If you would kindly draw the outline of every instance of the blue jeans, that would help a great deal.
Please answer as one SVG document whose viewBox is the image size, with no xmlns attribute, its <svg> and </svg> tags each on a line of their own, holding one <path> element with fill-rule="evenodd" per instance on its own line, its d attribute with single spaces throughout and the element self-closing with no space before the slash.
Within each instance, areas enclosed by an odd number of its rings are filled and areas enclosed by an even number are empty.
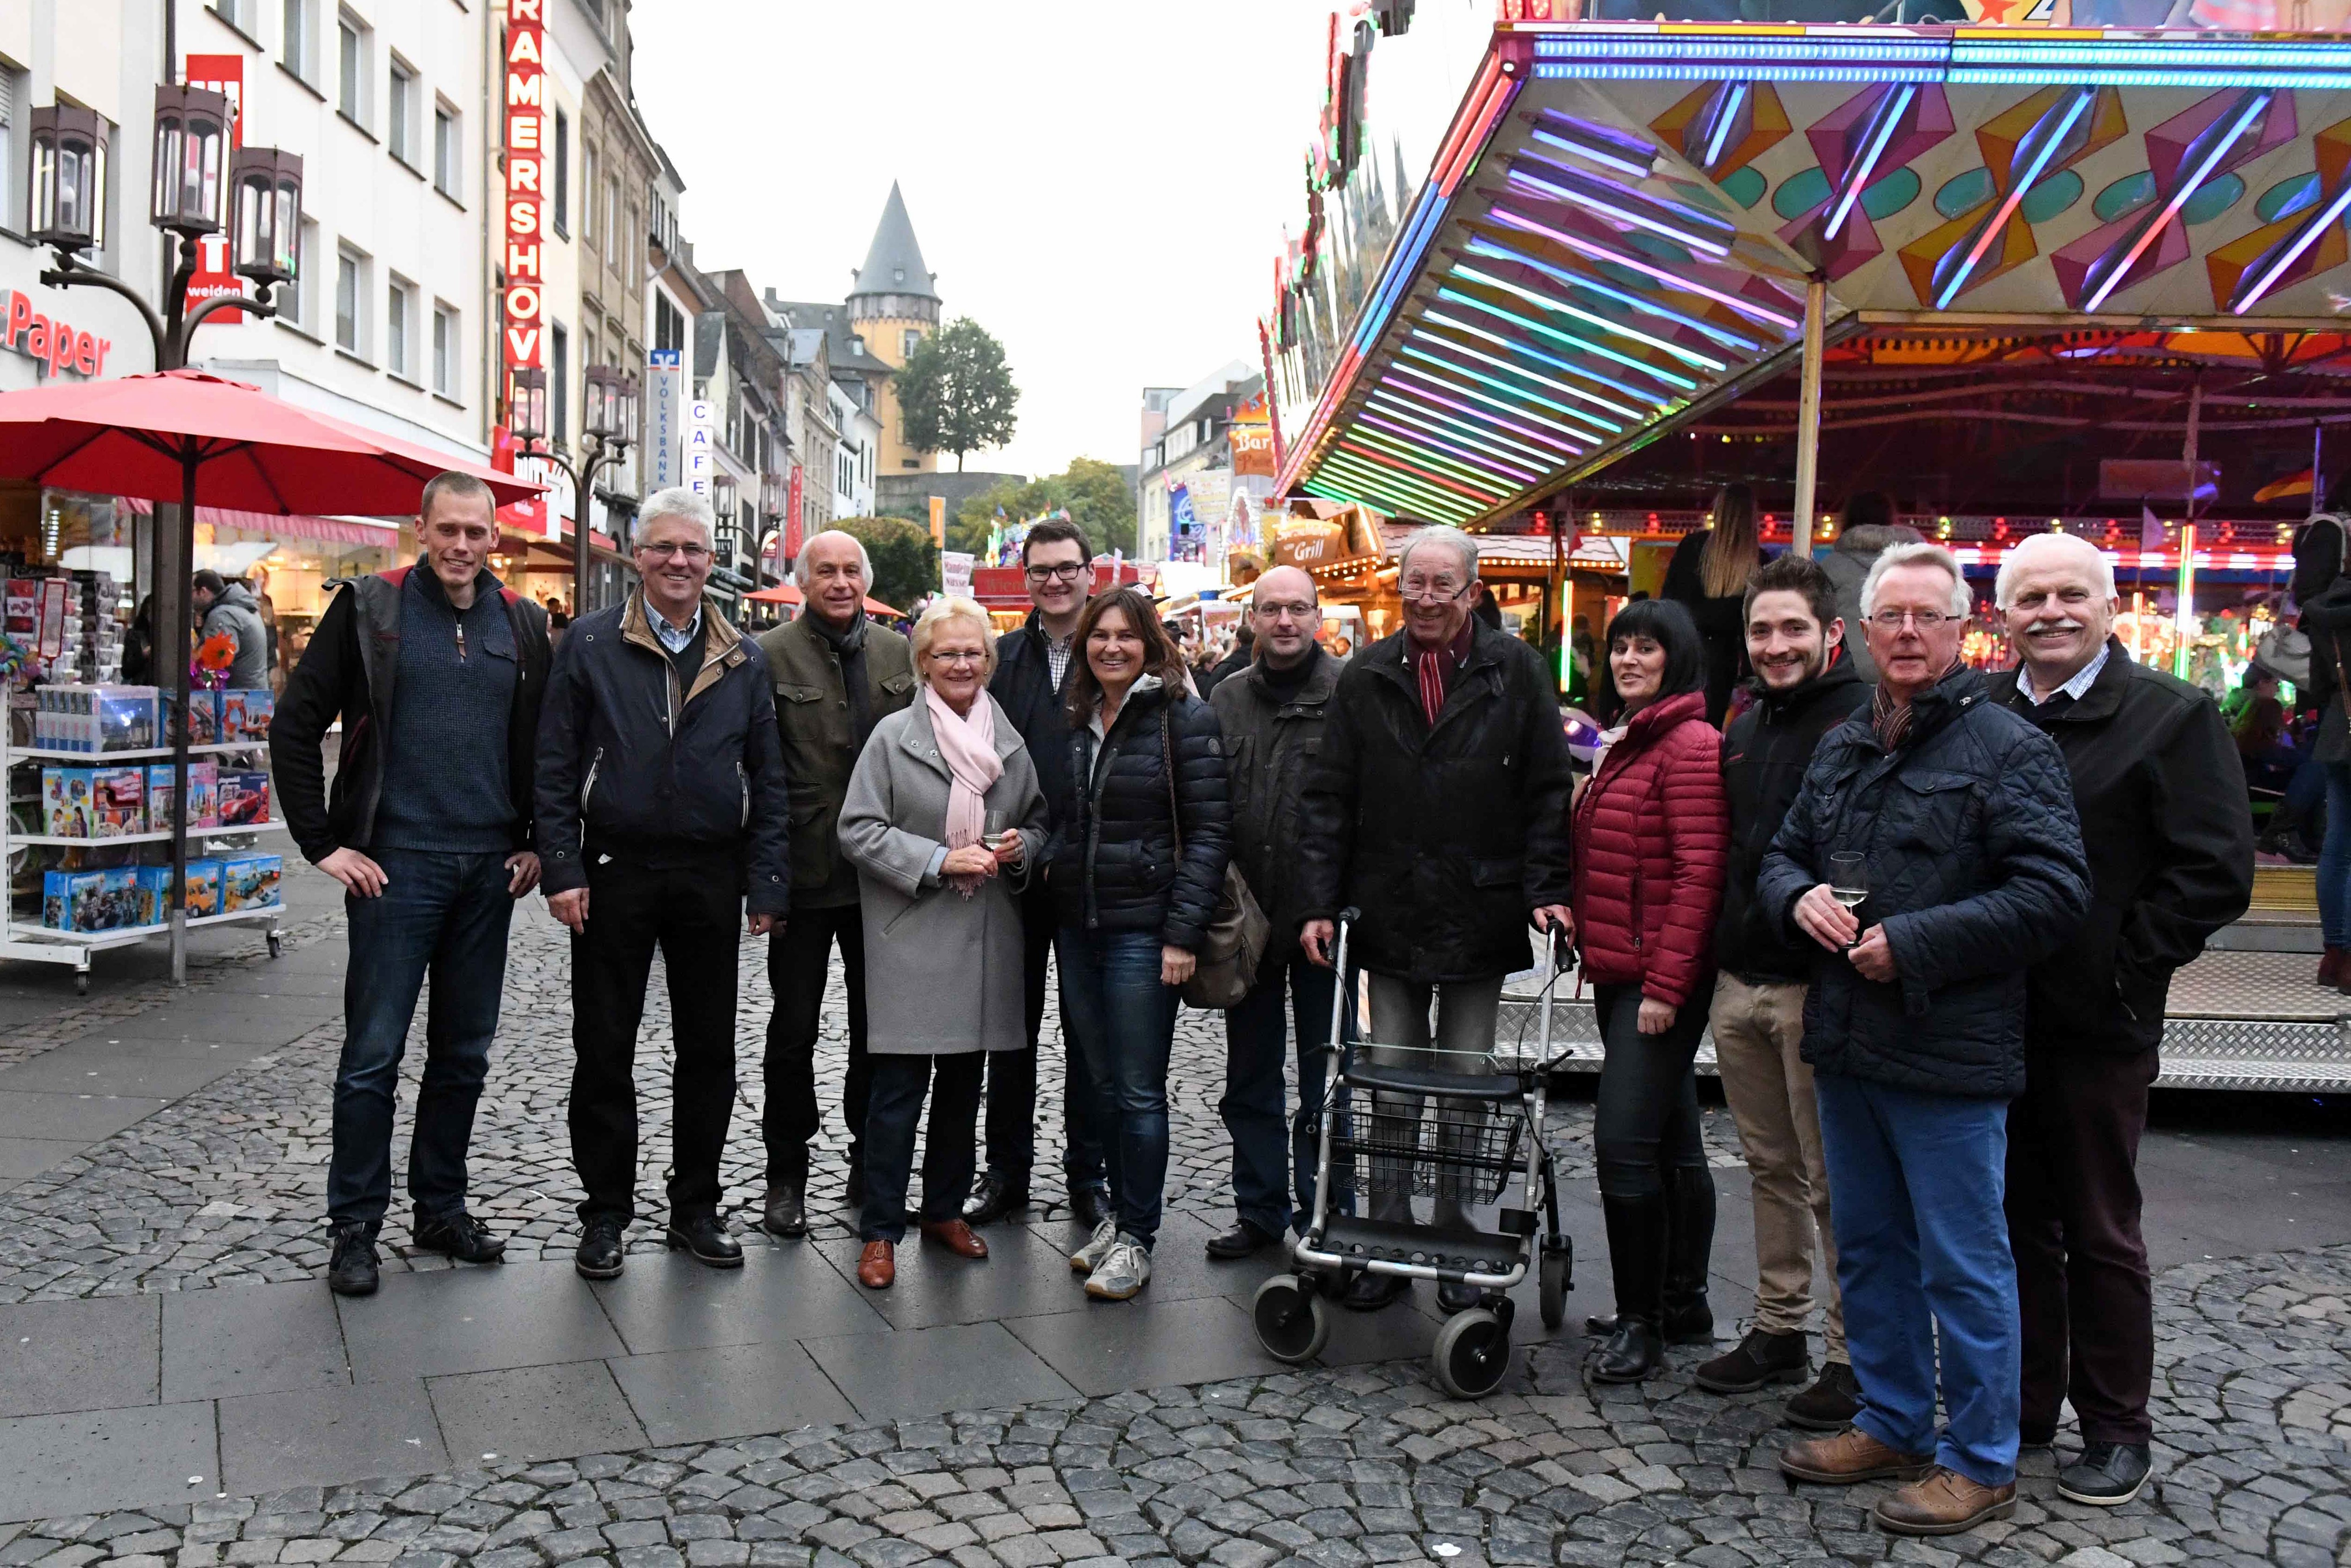
<svg viewBox="0 0 2351 1568">
<path fill-rule="evenodd" d="M 328 1191 L 329 1222 L 380 1224 L 390 1204 L 392 1141 L 400 1063 L 421 988 L 430 974 L 425 1064 L 417 1102 L 408 1168 L 408 1188 L 419 1218 L 443 1219 L 463 1209 L 467 1187 L 466 1155 L 499 1014 L 512 907 L 505 852 L 448 853 L 386 849 L 371 855 L 388 875 L 383 891 L 373 899 L 346 894 L 350 959 L 346 980 L 346 1033 L 335 1085 Z"/>
<path fill-rule="evenodd" d="M 1217 1108 L 1233 1144 L 1232 1183 L 1238 1217 L 1277 1239 L 1294 1223 L 1301 1232 L 1311 1222 L 1314 1203 L 1319 1122 L 1329 1060 L 1327 1052 L 1336 978 L 1333 970 L 1311 963 L 1293 942 L 1268 951 L 1259 964 L 1255 985 L 1242 1001 L 1227 1011 L 1228 1054 L 1226 1088 Z M 1299 1065 L 1300 1105 L 1295 1117 L 1287 1117 L 1284 1065 L 1289 1032 L 1284 1006 L 1286 991 L 1294 1018 Z M 1292 1210 L 1283 1171 L 1284 1124 L 1289 1128 L 1290 1175 L 1298 1207 Z M 1342 1039 L 1349 1043 L 1358 1039 L 1352 1005 L 1342 1020 Z"/>
<path fill-rule="evenodd" d="M 1925 1455 L 1987 1487 L 2014 1480 L 2021 1406 L 2022 1338 L 2016 1276 L 2003 1207 L 2008 1104 L 2005 1101 L 1930 1094 L 1821 1071 L 1814 1082 L 1831 1198 L 1847 1346 L 1863 1400 L 1855 1427 L 1904 1453 Z M 1949 1419 L 1938 1442 L 1936 1418 L 1938 1340 L 1943 1402 Z"/>
<path fill-rule="evenodd" d="M 2351 762 L 2324 764 L 2326 815 L 2324 840 L 2316 871 L 2316 891 L 2324 941 L 2328 946 L 2351 947 Z"/>
<path fill-rule="evenodd" d="M 1091 933 L 1065 925 L 1057 942 L 1064 1025 L 1071 1042 L 1084 1056 L 1094 1095 L 1094 1127 L 1100 1131 L 1119 1229 L 1150 1247 L 1159 1225 L 1169 1145 L 1167 1076 L 1179 991 L 1160 982 L 1162 941 L 1156 933 Z"/>
</svg>

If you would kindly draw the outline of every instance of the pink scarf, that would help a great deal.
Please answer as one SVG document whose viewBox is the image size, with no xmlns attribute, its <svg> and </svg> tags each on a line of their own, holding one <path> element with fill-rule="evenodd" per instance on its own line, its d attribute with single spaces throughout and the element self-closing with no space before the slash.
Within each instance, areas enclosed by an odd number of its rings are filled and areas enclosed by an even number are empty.
<svg viewBox="0 0 2351 1568">
<path fill-rule="evenodd" d="M 925 696 L 939 752 L 952 775 L 945 826 L 946 845 L 950 851 L 981 842 L 985 832 L 984 794 L 1002 774 L 1002 763 L 993 747 L 993 704 L 984 690 L 976 696 L 968 717 L 959 716 L 939 694 L 925 685 Z M 949 878 L 966 898 L 973 897 L 986 878 L 962 873 Z"/>
</svg>

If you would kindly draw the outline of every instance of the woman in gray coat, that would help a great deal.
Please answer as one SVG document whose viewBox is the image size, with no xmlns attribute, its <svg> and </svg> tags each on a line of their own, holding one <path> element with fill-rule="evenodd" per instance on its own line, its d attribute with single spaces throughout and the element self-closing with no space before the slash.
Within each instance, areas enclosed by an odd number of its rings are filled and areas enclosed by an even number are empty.
<svg viewBox="0 0 2351 1568">
<path fill-rule="evenodd" d="M 985 609 L 967 597 L 941 597 L 925 612 L 911 637 L 924 698 L 877 723 L 856 765 L 839 821 L 841 850 L 858 871 L 866 957 L 868 1044 L 873 1075 L 864 1136 L 866 1192 L 861 1221 L 860 1283 L 879 1291 L 894 1283 L 894 1245 L 904 1238 L 915 1130 L 927 1090 L 931 1097 L 920 1232 L 959 1257 L 984 1260 L 988 1249 L 960 1217 L 972 1183 L 986 1052 L 1026 1046 L 1023 929 L 1018 898 L 1047 840 L 1045 800 L 1019 732 L 985 688 L 995 665 L 994 633 Z"/>
</svg>

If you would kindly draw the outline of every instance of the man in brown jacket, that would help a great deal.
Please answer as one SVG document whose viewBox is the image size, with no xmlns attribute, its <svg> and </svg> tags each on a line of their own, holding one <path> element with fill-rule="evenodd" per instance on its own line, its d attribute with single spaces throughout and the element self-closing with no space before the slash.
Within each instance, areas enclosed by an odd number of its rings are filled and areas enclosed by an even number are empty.
<svg viewBox="0 0 2351 1568">
<path fill-rule="evenodd" d="M 790 789 L 789 832 L 794 874 L 790 913 L 770 940 L 769 968 L 774 1001 L 763 1065 L 768 1184 L 761 1225 L 780 1238 L 804 1235 L 810 1146 L 822 1122 L 815 1087 L 814 1056 L 831 949 L 837 939 L 844 965 L 850 1040 L 841 1109 L 851 1141 L 847 1201 L 852 1207 L 862 1201 L 862 1142 L 869 1089 L 862 936 L 857 873 L 838 845 L 841 808 L 858 758 L 877 720 L 910 705 L 916 690 L 909 646 L 903 635 L 870 622 L 863 610 L 871 579 L 871 560 L 862 543 L 844 530 L 826 530 L 807 541 L 794 574 L 807 601 L 799 617 L 759 639 L 774 683 L 775 706 Z"/>
</svg>

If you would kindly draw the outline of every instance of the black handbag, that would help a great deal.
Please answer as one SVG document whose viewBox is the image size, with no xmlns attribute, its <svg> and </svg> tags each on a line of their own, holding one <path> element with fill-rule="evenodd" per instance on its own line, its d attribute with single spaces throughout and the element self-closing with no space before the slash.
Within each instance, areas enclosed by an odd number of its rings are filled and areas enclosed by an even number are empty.
<svg viewBox="0 0 2351 1568">
<path fill-rule="evenodd" d="M 1218 901 L 1203 939 L 1192 977 L 1182 988 L 1183 1001 L 1198 1009 L 1227 1009 L 1238 1004 L 1254 987 L 1259 967 L 1270 943 L 1270 925 L 1238 868 L 1228 860 Z M 1181 863 L 1183 849 L 1168 709 L 1163 705 L 1160 724 L 1164 763 L 1177 862 Z"/>
</svg>

